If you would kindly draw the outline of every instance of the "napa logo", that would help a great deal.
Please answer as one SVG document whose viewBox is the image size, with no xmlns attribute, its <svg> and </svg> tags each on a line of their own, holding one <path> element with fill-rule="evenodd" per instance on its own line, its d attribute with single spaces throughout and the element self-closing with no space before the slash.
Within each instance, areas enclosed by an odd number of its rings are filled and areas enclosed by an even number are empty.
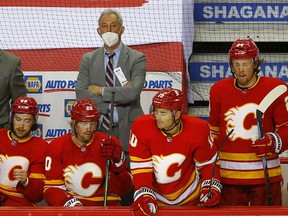
<svg viewBox="0 0 288 216">
<path fill-rule="evenodd" d="M 51 104 L 38 104 L 39 114 L 39 116 L 49 117 L 51 112 Z"/>
<path fill-rule="evenodd" d="M 74 93 L 77 83 L 77 81 L 75 80 L 48 80 L 45 85 L 44 92 L 48 93 L 51 92 L 58 92 L 69 91 L 73 91 Z"/>
<path fill-rule="evenodd" d="M 71 117 L 71 113 L 72 107 L 75 101 L 75 99 L 65 99 L 64 102 L 64 111 L 65 109 L 64 114 L 64 116 L 67 117 Z"/>
<path fill-rule="evenodd" d="M 43 92 L 42 89 L 42 76 L 40 75 L 38 76 L 24 76 L 25 85 L 27 90 L 27 93 L 41 94 Z"/>
<path fill-rule="evenodd" d="M 34 131 L 30 131 L 32 132 L 30 134 L 33 136 L 43 138 L 43 124 L 38 124 L 38 129 Z"/>
</svg>

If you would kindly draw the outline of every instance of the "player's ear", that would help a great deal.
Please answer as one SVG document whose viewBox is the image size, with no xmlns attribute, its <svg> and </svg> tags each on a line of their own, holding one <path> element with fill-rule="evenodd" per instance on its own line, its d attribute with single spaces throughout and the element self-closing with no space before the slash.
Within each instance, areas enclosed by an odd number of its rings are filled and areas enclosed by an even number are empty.
<svg viewBox="0 0 288 216">
<path fill-rule="evenodd" d="M 181 111 L 179 110 L 174 112 L 177 112 L 175 114 L 175 118 L 176 120 L 180 119 L 181 115 Z"/>
</svg>

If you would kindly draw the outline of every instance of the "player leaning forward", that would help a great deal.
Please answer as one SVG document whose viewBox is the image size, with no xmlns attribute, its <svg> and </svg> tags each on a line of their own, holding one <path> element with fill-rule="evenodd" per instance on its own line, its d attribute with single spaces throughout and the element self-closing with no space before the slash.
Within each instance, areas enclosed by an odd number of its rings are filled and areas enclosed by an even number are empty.
<svg viewBox="0 0 288 216">
<path fill-rule="evenodd" d="M 256 140 L 251 138 L 257 134 L 257 121 L 255 113 L 258 106 L 268 93 L 277 86 L 286 84 L 277 78 L 261 77 L 257 75 L 260 70 L 259 66 L 262 62 L 258 57 L 259 52 L 258 48 L 251 38 L 247 40 L 236 40 L 233 44 L 229 52 L 229 61 L 234 77 L 221 80 L 212 86 L 210 92 L 210 118 L 209 123 L 215 136 L 215 141 L 216 145 L 220 144 L 230 130 L 234 128 L 234 131 L 223 147 L 220 156 L 220 164 L 221 182 L 223 186 L 222 193 L 224 200 L 224 205 L 268 205 L 268 196 L 267 189 L 265 185 L 267 180 L 270 182 L 270 190 L 272 193 L 272 205 L 281 205 L 281 180 L 282 182 L 281 169 L 278 154 L 287 149 L 288 139 L 288 132 L 287 91 L 278 98 L 268 108 L 264 114 L 262 122 L 264 138 Z M 267 158 L 269 178 L 265 178 L 261 160 L 263 156 Z"/>
<path fill-rule="evenodd" d="M 132 185 L 132 181 L 130 173 L 126 170 L 125 158 L 124 153 L 119 141 L 116 137 L 108 138 L 107 134 L 96 131 L 97 125 L 100 117 L 100 113 L 98 109 L 91 99 L 82 99 L 77 101 L 72 105 L 71 116 L 71 126 L 73 131 L 54 140 L 50 143 L 46 159 L 45 174 L 46 176 L 44 194 L 45 199 L 49 205 L 56 206 L 86 206 L 90 205 L 97 206 L 103 206 L 106 165 L 106 159 L 112 160 L 110 163 L 109 184 L 107 200 L 108 205 L 120 205 L 120 197 L 129 191 Z"/>
<path fill-rule="evenodd" d="M 208 197 L 208 189 L 210 185 L 213 167 L 216 156 L 216 150 L 211 139 L 209 127 L 206 121 L 187 115 L 183 115 L 184 97 L 181 90 L 170 88 L 159 91 L 154 97 L 152 103 L 153 113 L 139 117 L 134 123 L 131 130 L 130 145 L 129 149 L 131 162 L 130 164 L 135 187 L 134 202 L 131 206 L 134 215 L 146 215 L 155 214 L 157 210 L 157 206 L 172 205 L 187 205 L 194 206 L 200 203 L 206 206 L 213 206 L 219 203 L 221 187 L 219 180 L 219 172 L 218 167 L 215 171 L 215 178 L 212 185 L 212 195 Z"/>
</svg>

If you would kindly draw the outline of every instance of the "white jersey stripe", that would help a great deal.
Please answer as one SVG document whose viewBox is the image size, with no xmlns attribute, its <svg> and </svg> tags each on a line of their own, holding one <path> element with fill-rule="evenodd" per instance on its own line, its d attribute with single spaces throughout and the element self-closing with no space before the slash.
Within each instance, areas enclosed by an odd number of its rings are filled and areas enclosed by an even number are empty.
<svg viewBox="0 0 288 216">
<path fill-rule="evenodd" d="M 220 160 L 221 168 L 223 169 L 240 170 L 247 170 L 245 171 L 252 170 L 256 170 L 263 169 L 263 165 L 261 161 L 255 162 L 236 162 L 226 161 Z M 267 161 L 267 164 L 268 168 L 274 168 L 280 166 L 280 161 L 277 157 L 277 159 Z"/>
<path fill-rule="evenodd" d="M 145 168 L 153 168 L 152 163 L 152 161 L 148 161 L 150 162 L 136 162 L 138 163 L 134 162 L 130 162 L 130 164 L 131 170 Z"/>
</svg>

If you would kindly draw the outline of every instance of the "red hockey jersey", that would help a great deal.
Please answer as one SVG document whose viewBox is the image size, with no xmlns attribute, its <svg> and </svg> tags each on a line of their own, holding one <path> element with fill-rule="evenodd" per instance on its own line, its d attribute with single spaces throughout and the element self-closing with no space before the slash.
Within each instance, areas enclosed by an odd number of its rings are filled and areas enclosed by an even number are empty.
<svg viewBox="0 0 288 216">
<path fill-rule="evenodd" d="M 256 112 L 257 107 L 265 96 L 275 87 L 282 84 L 287 85 L 279 79 L 264 77 L 259 77 L 257 83 L 250 88 L 243 90 L 236 87 L 234 78 L 228 78 L 220 81 L 212 86 L 210 92 L 210 118 L 209 123 L 213 134 L 216 135 L 216 143 L 220 144 L 228 132 L 232 129 L 234 130 L 228 141 L 224 145 L 220 154 L 221 174 L 222 183 L 231 184 L 249 185 L 260 184 L 265 184 L 265 180 L 261 158 L 257 158 L 252 148 L 251 137 L 258 133 L 257 127 Z M 273 103 L 270 106 L 264 114 L 263 119 L 263 133 L 270 132 L 275 132 L 275 127 L 282 140 L 283 145 L 282 150 L 287 149 L 288 142 L 288 93 L 286 92 Z M 267 159 L 269 171 L 270 182 L 277 182 L 282 180 L 280 163 L 277 153 Z"/>
<path fill-rule="evenodd" d="M 173 136 L 168 136 L 157 128 L 156 122 L 151 113 L 137 118 L 133 124 L 131 130 L 129 151 L 130 155 L 130 165 L 133 176 L 135 191 L 141 187 L 148 187 L 155 191 L 159 205 L 196 205 L 199 201 L 199 193 L 201 180 L 211 179 L 213 164 L 215 160 L 216 150 L 211 139 L 208 123 L 206 121 L 190 116 L 183 115 L 181 120 L 182 128 L 180 132 Z M 217 168 L 215 177 L 219 179 L 219 171 Z"/>
<path fill-rule="evenodd" d="M 45 175 L 46 175 L 44 195 L 46 201 L 48 205 L 57 206 L 62 206 L 69 200 L 74 197 L 77 197 L 83 205 L 103 206 L 105 181 L 106 161 L 101 155 L 100 150 L 100 144 L 102 139 L 108 137 L 107 133 L 95 132 L 93 141 L 84 147 L 76 145 L 72 140 L 72 133 L 69 133 L 54 140 L 50 143 L 46 159 Z M 111 172 L 109 178 L 107 204 L 110 205 L 119 205 L 121 196 L 128 192 L 132 185 L 132 179 L 130 174 L 124 166 L 119 173 Z M 114 164 L 110 164 L 110 168 L 113 168 Z M 119 141 L 114 137 L 113 137 L 117 142 L 120 145 Z"/>
<path fill-rule="evenodd" d="M 39 202 L 43 199 L 44 173 L 44 163 L 46 150 L 47 146 L 47 142 L 40 138 L 31 136 L 27 139 L 19 141 L 13 140 L 10 135 L 10 131 L 6 129 L 0 129 L 0 135 L 1 139 L 0 144 L 0 202 L 5 206 L 32 206 Z M 22 169 L 27 171 L 28 181 L 28 185 L 24 186 L 13 178 L 13 169 Z"/>
</svg>

